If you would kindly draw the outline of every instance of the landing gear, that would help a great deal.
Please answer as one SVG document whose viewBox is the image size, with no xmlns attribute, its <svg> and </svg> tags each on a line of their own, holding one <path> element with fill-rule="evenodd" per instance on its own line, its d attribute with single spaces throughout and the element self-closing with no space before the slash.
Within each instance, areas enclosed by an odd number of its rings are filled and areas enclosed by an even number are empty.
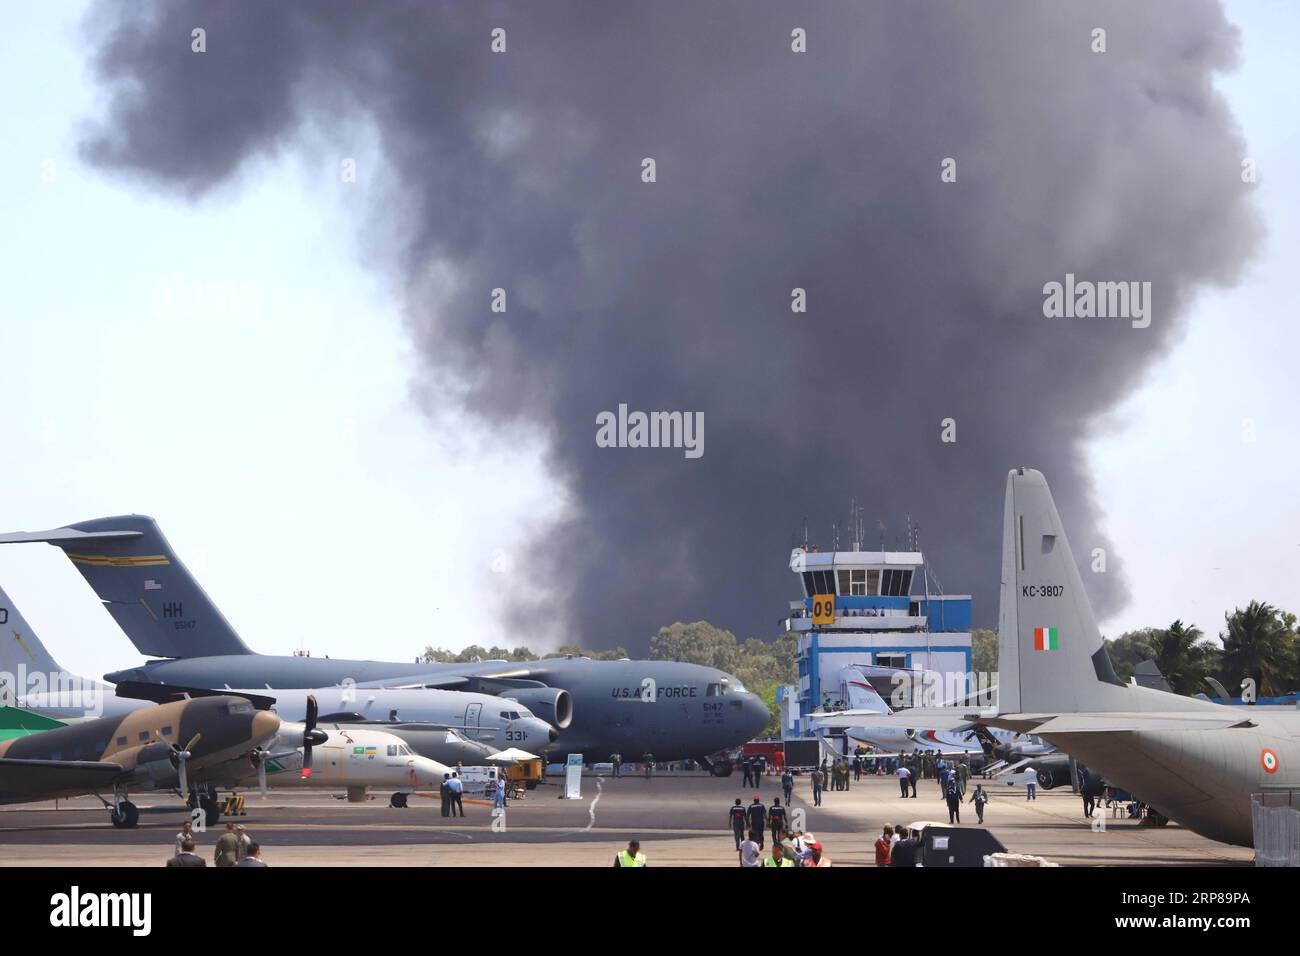
<svg viewBox="0 0 1300 956">
<path fill-rule="evenodd" d="M 719 759 L 713 759 L 706 757 L 696 758 L 697 762 L 709 771 L 712 776 L 717 777 L 729 777 L 732 773 L 734 768 L 730 760 L 724 756 Z"/>
<path fill-rule="evenodd" d="M 394 808 L 407 808 L 407 794 L 402 792 L 394 792 L 390 799 L 390 806 Z"/>
<path fill-rule="evenodd" d="M 203 826 L 208 827 L 214 826 L 220 819 L 222 815 L 222 805 L 214 789 L 209 789 L 192 791 L 187 800 L 187 804 L 192 811 L 197 808 L 201 810 L 203 815 Z"/>
<path fill-rule="evenodd" d="M 124 829 L 133 829 L 138 825 L 139 811 L 137 807 L 129 801 L 123 800 L 114 807 L 110 807 L 110 821 L 115 828 Z"/>
</svg>

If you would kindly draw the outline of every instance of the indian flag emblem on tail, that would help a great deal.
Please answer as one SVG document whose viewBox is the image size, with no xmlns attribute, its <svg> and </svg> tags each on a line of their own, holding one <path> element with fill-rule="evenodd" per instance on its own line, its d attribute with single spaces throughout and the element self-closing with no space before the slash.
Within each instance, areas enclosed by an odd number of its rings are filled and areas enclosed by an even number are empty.
<svg viewBox="0 0 1300 956">
<path fill-rule="evenodd" d="M 1058 629 L 1054 627 L 1039 627 L 1034 629 L 1034 651 L 1053 651 L 1059 649 L 1059 640 Z"/>
</svg>

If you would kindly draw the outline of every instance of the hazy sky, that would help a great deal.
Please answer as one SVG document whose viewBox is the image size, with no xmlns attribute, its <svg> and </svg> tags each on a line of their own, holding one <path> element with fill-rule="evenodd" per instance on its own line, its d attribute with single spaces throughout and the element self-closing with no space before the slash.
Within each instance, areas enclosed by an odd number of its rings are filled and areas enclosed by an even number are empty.
<svg viewBox="0 0 1300 956">
<path fill-rule="evenodd" d="M 382 162 L 367 131 L 318 131 L 315 147 L 255 163 L 239 180 L 192 205 L 149 193 L 81 162 L 76 149 L 83 124 L 102 104 L 88 69 L 78 5 L 27 5 L 0 38 L 0 81 L 11 135 L 0 157 L 1 252 L 8 267 L 0 296 L 0 388 L 6 464 L 0 476 L 0 530 L 33 530 L 121 511 L 151 513 L 246 641 L 263 652 L 406 659 L 428 644 L 531 643 L 557 639 L 550 615 L 522 629 L 499 623 L 502 592 L 533 584 L 520 557 L 530 536 L 562 511 L 564 490 L 546 477 L 539 439 L 463 425 L 453 413 L 431 421 L 411 394 L 417 366 L 409 336 L 366 221 L 386 214 L 366 175 L 356 185 L 339 183 L 337 156 L 357 155 L 364 170 Z M 1151 369 L 1145 385 L 1095 428 L 1087 455 L 1111 544 L 1128 577 L 1131 603 L 1102 624 L 1107 633 L 1184 617 L 1215 633 L 1225 611 L 1255 597 L 1300 610 L 1300 453 L 1296 444 L 1294 252 L 1300 247 L 1300 187 L 1295 180 L 1298 10 L 1292 3 L 1234 2 L 1226 6 L 1243 37 L 1241 70 L 1222 83 L 1259 166 L 1268 237 L 1240 286 L 1201 295 L 1180 345 Z M 0 581 L 63 665 L 95 675 L 133 663 L 138 656 L 58 550 L 33 544 L 0 548 Z M 753 595 L 776 618 L 795 589 L 792 575 L 788 592 Z"/>
</svg>

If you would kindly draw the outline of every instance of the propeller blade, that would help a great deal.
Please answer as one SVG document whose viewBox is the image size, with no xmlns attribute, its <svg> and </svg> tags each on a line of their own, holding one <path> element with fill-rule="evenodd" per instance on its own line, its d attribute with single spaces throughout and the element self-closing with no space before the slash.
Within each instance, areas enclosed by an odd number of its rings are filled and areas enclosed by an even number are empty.
<svg viewBox="0 0 1300 956">
<path fill-rule="evenodd" d="M 188 786 L 186 753 L 178 756 L 177 767 L 179 788 L 183 797 L 188 798 L 189 792 Z"/>
<path fill-rule="evenodd" d="M 263 797 L 267 796 L 268 791 L 266 765 L 266 759 L 258 759 L 258 783 L 260 792 Z"/>
<path fill-rule="evenodd" d="M 317 740 L 316 722 L 318 714 L 318 705 L 314 695 L 308 695 L 306 702 L 306 710 L 302 745 L 303 753 L 303 762 L 301 774 L 303 779 L 310 778 L 312 770 L 312 762 L 313 744 L 321 741 Z"/>
</svg>

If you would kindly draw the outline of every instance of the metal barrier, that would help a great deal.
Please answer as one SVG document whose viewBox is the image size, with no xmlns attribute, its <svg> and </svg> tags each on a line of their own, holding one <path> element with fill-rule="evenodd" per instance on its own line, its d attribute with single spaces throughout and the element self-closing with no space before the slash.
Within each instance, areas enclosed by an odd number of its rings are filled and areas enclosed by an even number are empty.
<svg viewBox="0 0 1300 956">
<path fill-rule="evenodd" d="M 1280 791 L 1253 794 L 1251 800 L 1253 835 L 1255 851 L 1255 865 L 1261 867 L 1291 867 L 1300 866 L 1300 794 L 1295 791 Z"/>
</svg>

